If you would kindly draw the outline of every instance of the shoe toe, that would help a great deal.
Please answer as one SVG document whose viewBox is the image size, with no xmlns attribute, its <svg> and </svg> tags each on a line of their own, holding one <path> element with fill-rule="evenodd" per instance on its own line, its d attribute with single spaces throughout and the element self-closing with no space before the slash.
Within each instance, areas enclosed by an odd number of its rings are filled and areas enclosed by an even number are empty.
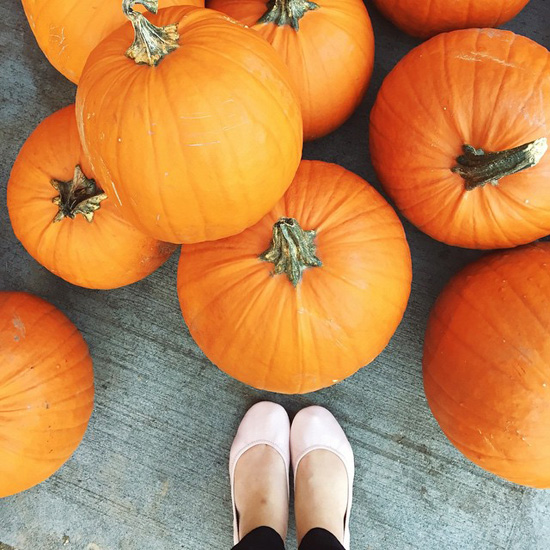
<svg viewBox="0 0 550 550">
<path fill-rule="evenodd" d="M 307 453 L 315 449 L 327 449 L 333 451 L 340 456 L 348 470 L 348 475 L 353 472 L 353 452 L 345 433 L 336 419 L 327 409 L 319 406 L 311 406 L 299 411 L 293 421 L 290 436 L 291 455 L 293 467 L 295 472 L 299 461 Z"/>
<path fill-rule="evenodd" d="M 289 441 L 290 423 L 288 415 L 283 407 L 273 402 L 263 401 L 252 406 L 243 417 L 232 445 L 230 453 L 230 470 L 233 471 L 236 461 L 246 450 L 257 444 L 267 444 L 275 448 L 281 455 L 287 467 L 289 466 Z"/>
</svg>

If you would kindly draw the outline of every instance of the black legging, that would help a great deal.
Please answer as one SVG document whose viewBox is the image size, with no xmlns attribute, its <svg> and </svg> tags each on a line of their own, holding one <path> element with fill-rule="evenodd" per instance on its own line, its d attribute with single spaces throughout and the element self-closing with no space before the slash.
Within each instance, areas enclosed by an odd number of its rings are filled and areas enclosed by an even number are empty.
<svg viewBox="0 0 550 550">
<path fill-rule="evenodd" d="M 284 550 L 284 542 L 278 533 L 273 529 L 269 527 L 258 527 L 246 535 L 237 545 L 233 547 L 233 550 Z M 327 530 L 320 528 L 313 528 L 303 538 L 298 550 L 345 550 L 344 548 L 335 536 Z"/>
</svg>

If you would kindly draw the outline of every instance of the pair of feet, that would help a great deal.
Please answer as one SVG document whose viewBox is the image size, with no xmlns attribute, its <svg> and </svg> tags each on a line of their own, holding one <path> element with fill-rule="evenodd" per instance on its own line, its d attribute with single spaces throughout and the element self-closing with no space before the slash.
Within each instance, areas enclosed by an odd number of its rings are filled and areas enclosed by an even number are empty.
<svg viewBox="0 0 550 550">
<path fill-rule="evenodd" d="M 346 436 L 330 412 L 323 408 L 315 406 L 304 409 L 297 414 L 291 428 L 287 414 L 282 407 L 270 402 L 262 402 L 256 404 L 247 412 L 240 425 L 231 450 L 230 471 L 235 519 L 235 542 L 239 541 L 249 532 L 260 526 L 268 526 L 277 531 L 284 540 L 287 532 L 289 500 L 289 470 L 291 457 L 294 473 L 295 513 L 298 544 L 310 529 L 323 528 L 330 532 L 345 546 L 349 545 L 348 525 L 353 477 L 353 454 Z"/>
</svg>

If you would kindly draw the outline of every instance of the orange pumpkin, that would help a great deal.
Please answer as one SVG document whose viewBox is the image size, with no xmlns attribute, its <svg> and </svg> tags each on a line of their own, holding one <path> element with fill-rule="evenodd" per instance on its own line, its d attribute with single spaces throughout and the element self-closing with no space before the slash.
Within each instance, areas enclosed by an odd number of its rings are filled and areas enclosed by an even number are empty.
<svg viewBox="0 0 550 550">
<path fill-rule="evenodd" d="M 132 25 L 124 26 L 99 45 L 90 56 L 78 88 L 76 106 L 80 134 L 96 174 L 105 185 L 108 193 L 115 196 L 126 219 L 152 236 L 175 243 L 211 240 L 237 233 L 258 221 L 282 195 L 291 182 L 300 160 L 302 145 L 302 125 L 299 105 L 291 87 L 287 68 L 270 45 L 257 34 L 216 11 L 189 7 L 169 8 L 150 18 L 159 28 L 131 9 L 132 0 L 125 0 L 125 7 L 136 28 L 136 40 L 127 54 L 139 62 L 128 59 L 126 52 L 133 38 Z"/>
<path fill-rule="evenodd" d="M 161 242 L 147 236 L 136 229 L 122 218 L 115 202 L 102 191 L 100 183 L 95 181 L 87 160 L 81 148 L 75 118 L 74 104 L 52 114 L 39 125 L 25 143 L 16 160 L 8 183 L 7 196 L 8 209 L 14 233 L 32 257 L 55 274 L 75 285 L 97 289 L 111 289 L 135 282 L 147 276 L 165 262 L 175 249 L 174 245 Z"/>
<path fill-rule="evenodd" d="M 550 243 L 545 242 L 487 256 L 470 265 L 453 278 L 439 297 L 431 313 L 425 340 L 423 367 L 425 391 L 431 410 L 443 431 L 454 445 L 471 460 L 486 470 L 516 483 L 541 488 L 550 488 Z"/>
<path fill-rule="evenodd" d="M 183 315 L 192 336 L 209 359 L 229 375 L 256 388 L 285 393 L 306 393 L 331 385 L 349 376 L 374 359 L 384 348 L 400 322 L 408 300 L 411 282 L 411 259 L 403 228 L 396 214 L 378 192 L 359 177 L 339 166 L 318 161 L 303 161 L 288 192 L 260 222 L 238 235 L 218 241 L 182 247 L 178 273 L 178 292 Z"/>
<path fill-rule="evenodd" d="M 120 1 L 104 0 L 22 0 L 24 11 L 40 48 L 53 66 L 67 78 L 77 85 L 85 63 L 91 51 L 108 35 L 126 22 L 120 6 Z M 180 5 L 204 6 L 204 0 L 162 0 L 161 7 Z"/>
<path fill-rule="evenodd" d="M 85 341 L 75 326 L 58 310 L 46 301 L 26 293 L 0 291 L 0 497 L 5 497 L 27 489 L 43 481 L 60 468 L 76 449 L 84 435 L 92 412 L 94 395 L 92 362 Z"/>
<path fill-rule="evenodd" d="M 349 118 L 361 101 L 366 90 L 372 73 L 374 56 L 374 38 L 369 16 L 362 0 L 318 0 L 314 2 L 303 0 L 209 0 L 206 6 L 223 12 L 253 28 L 274 46 L 289 68 L 300 100 L 304 125 L 304 140 L 311 140 L 321 137 L 333 131 Z"/>
<path fill-rule="evenodd" d="M 385 79 L 371 113 L 370 142 L 372 162 L 384 187 L 405 216 L 420 229 L 436 239 L 455 246 L 484 249 L 512 247 L 530 242 L 550 233 L 550 154 L 546 154 L 549 129 L 545 121 L 550 120 L 550 57 L 547 50 L 530 40 L 507 31 L 488 29 L 470 29 L 439 35 L 412 50 Z"/>
<path fill-rule="evenodd" d="M 495 27 L 505 23 L 517 15 L 525 6 L 529 0 L 454 0 L 431 0 L 427 2 L 416 0 L 374 0 L 374 2 L 383 15 L 389 19 L 398 27 L 410 35 L 425 38 L 444 32 L 463 28 L 484 27 Z"/>
</svg>

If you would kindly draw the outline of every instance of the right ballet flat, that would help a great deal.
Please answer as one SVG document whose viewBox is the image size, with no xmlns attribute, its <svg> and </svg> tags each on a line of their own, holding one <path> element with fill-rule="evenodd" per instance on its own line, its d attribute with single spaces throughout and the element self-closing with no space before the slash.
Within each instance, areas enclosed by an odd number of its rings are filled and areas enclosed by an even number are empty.
<svg viewBox="0 0 550 550">
<path fill-rule="evenodd" d="M 248 450 L 257 445 L 268 445 L 275 449 L 283 459 L 286 472 L 287 496 L 287 506 L 288 508 L 289 485 L 289 468 L 290 460 L 289 441 L 290 423 L 288 415 L 283 407 L 273 402 L 263 401 L 252 406 L 245 414 L 239 426 L 230 451 L 229 468 L 233 514 L 233 522 L 234 544 L 240 543 L 239 530 L 239 520 L 235 502 L 234 482 L 235 468 L 240 457 Z"/>
<path fill-rule="evenodd" d="M 301 460 L 312 451 L 320 449 L 330 451 L 339 457 L 345 467 L 348 483 L 348 492 L 347 505 L 344 517 L 343 534 L 344 538 L 343 545 L 346 550 L 350 549 L 350 533 L 349 524 L 353 492 L 354 466 L 354 455 L 350 444 L 341 426 L 332 414 L 325 408 L 318 406 L 311 406 L 298 411 L 292 423 L 290 433 L 290 450 L 295 484 L 297 471 Z"/>
</svg>

